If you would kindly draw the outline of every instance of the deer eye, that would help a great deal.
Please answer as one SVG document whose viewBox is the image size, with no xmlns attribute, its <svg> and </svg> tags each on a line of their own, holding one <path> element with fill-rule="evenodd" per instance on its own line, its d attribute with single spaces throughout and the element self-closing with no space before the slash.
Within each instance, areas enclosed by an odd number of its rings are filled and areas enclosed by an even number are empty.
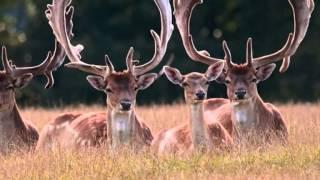
<svg viewBox="0 0 320 180">
<path fill-rule="evenodd" d="M 111 88 L 107 88 L 106 91 L 108 93 L 113 93 L 112 89 Z"/>
<path fill-rule="evenodd" d="M 230 84 L 232 82 L 230 80 L 226 79 L 225 82 L 226 84 Z"/>
<path fill-rule="evenodd" d="M 189 84 L 185 82 L 184 81 L 181 85 L 183 86 L 181 87 L 185 87 L 189 86 Z"/>
<path fill-rule="evenodd" d="M 9 90 L 13 89 L 15 88 L 11 85 L 8 86 L 4 89 Z"/>
</svg>

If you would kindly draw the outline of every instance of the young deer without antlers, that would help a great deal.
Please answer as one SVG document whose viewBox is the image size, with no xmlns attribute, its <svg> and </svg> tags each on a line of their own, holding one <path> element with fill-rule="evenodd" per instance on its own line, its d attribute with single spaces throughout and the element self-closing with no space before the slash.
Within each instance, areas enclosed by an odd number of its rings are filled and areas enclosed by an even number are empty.
<svg viewBox="0 0 320 180">
<path fill-rule="evenodd" d="M 4 153 L 9 152 L 14 148 L 31 147 L 35 145 L 37 141 L 39 136 L 37 131 L 33 124 L 28 121 L 23 119 L 20 113 L 16 103 L 15 96 L 15 89 L 22 88 L 28 85 L 34 76 L 42 75 L 43 74 L 47 76 L 48 82 L 46 88 L 53 86 L 54 81 L 52 71 L 58 68 L 61 64 L 65 57 L 65 54 L 63 50 L 60 45 L 56 41 L 54 53 L 49 52 L 45 60 L 39 65 L 31 67 L 17 67 L 13 65 L 11 60 L 8 60 L 6 47 L 2 46 L 2 62 L 4 70 L 0 71 L 0 152 Z"/>
<path fill-rule="evenodd" d="M 200 0 L 174 0 L 174 13 L 179 31 L 186 51 L 188 55 L 192 60 L 204 63 L 209 65 L 218 62 L 225 62 L 224 71 L 217 80 L 223 83 L 227 86 L 227 94 L 230 102 L 219 99 L 210 99 L 206 102 L 205 111 L 205 117 L 209 116 L 214 120 L 219 119 L 221 122 L 231 134 L 235 134 L 234 129 L 240 137 L 246 136 L 250 132 L 254 131 L 263 137 L 263 139 L 268 138 L 271 134 L 275 134 L 281 139 L 286 139 L 287 135 L 287 129 L 283 119 L 279 111 L 271 104 L 263 102 L 257 91 L 257 83 L 268 78 L 275 68 L 275 64 L 271 64 L 283 59 L 283 62 L 280 71 L 284 72 L 288 69 L 290 61 L 290 57 L 295 54 L 297 49 L 304 38 L 307 31 L 311 14 L 314 8 L 314 4 L 313 0 L 288 0 L 293 12 L 294 24 L 294 32 L 289 34 L 287 42 L 281 49 L 274 53 L 253 59 L 252 41 L 249 37 L 247 44 L 247 53 L 246 64 L 239 65 L 232 63 L 231 52 L 224 41 L 223 46 L 226 55 L 224 59 L 212 58 L 207 51 L 198 51 L 195 47 L 192 36 L 190 33 L 190 22 L 193 9 L 204 1 Z"/>
<path fill-rule="evenodd" d="M 41 134 L 37 149 L 44 149 L 51 148 L 56 143 L 61 146 L 77 148 L 83 146 L 96 146 L 105 142 L 112 149 L 130 145 L 134 149 L 140 149 L 151 144 L 153 137 L 150 130 L 137 116 L 135 111 L 136 95 L 138 91 L 148 88 L 156 79 L 159 75 L 152 73 L 146 74 L 160 63 L 164 56 L 167 48 L 167 44 L 171 36 L 173 30 L 171 6 L 168 0 L 154 0 L 160 12 L 161 20 L 161 32 L 160 37 L 156 32 L 151 31 L 155 45 L 155 52 L 153 58 L 145 64 L 141 65 L 136 64 L 137 61 L 133 59 L 133 48 L 130 48 L 126 59 L 127 65 L 127 70 L 120 72 L 116 72 L 108 56 L 105 55 L 106 65 L 102 66 L 87 64 L 81 61 L 80 51 L 84 48 L 82 45 L 73 46 L 66 34 L 65 27 L 66 22 L 64 16 L 73 13 L 73 7 L 70 5 L 71 1 L 67 0 L 53 0 L 53 4 L 48 6 L 46 13 L 50 25 L 55 36 L 64 48 L 71 63 L 65 65 L 70 68 L 74 68 L 88 73 L 95 74 L 95 76 L 88 76 L 87 79 L 92 86 L 97 90 L 105 92 L 107 96 L 106 102 L 107 106 L 105 113 L 75 114 L 65 114 L 60 116 L 46 126 Z"/>
<path fill-rule="evenodd" d="M 207 72 L 203 74 L 194 72 L 184 75 L 183 75 L 176 69 L 166 66 L 164 68 L 164 72 L 168 79 L 173 83 L 179 85 L 184 88 L 184 92 L 185 100 L 189 108 L 190 116 L 189 123 L 185 124 L 169 129 L 163 131 L 158 134 L 152 144 L 153 149 L 157 154 L 172 153 L 182 153 L 190 150 L 203 151 L 203 150 L 207 151 L 220 148 L 230 144 L 232 141 L 231 137 L 222 125 L 218 122 L 211 122 L 209 125 L 204 115 L 204 110 L 203 103 L 207 96 L 208 87 L 210 82 L 215 80 L 221 73 L 224 65 L 221 61 L 212 65 L 208 68 Z"/>
</svg>

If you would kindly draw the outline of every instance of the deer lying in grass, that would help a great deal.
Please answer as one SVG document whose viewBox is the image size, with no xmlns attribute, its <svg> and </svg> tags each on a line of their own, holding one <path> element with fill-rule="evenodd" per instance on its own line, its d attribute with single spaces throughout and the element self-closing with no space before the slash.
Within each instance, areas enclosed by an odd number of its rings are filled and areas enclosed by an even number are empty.
<svg viewBox="0 0 320 180">
<path fill-rule="evenodd" d="M 64 60 L 65 54 L 63 50 L 60 45 L 56 41 L 54 53 L 49 52 L 46 58 L 40 65 L 29 67 L 18 67 L 12 64 L 12 60 L 8 60 L 7 51 L 3 45 L 2 50 L 2 62 L 4 70 L 0 71 L 0 154 L 9 152 L 14 149 L 25 148 L 30 148 L 34 147 L 37 141 L 39 136 L 37 131 L 35 127 L 31 122 L 24 119 L 21 115 L 18 108 L 15 97 L 15 90 L 23 88 L 31 81 L 34 76 L 42 75 L 46 75 L 48 79 L 48 84 L 47 82 L 46 88 L 52 87 L 54 82 L 53 80 L 52 71 L 60 66 L 60 62 Z"/>
<path fill-rule="evenodd" d="M 207 72 L 203 74 L 195 72 L 183 75 L 176 69 L 166 66 L 164 68 L 164 72 L 168 79 L 173 83 L 179 85 L 184 88 L 184 92 L 185 100 L 189 108 L 190 118 L 188 123 L 169 129 L 163 131 L 158 134 L 152 144 L 153 149 L 157 154 L 172 153 L 181 153 L 192 150 L 199 151 L 207 151 L 225 146 L 231 143 L 232 141 L 231 137 L 222 125 L 218 122 L 208 124 L 207 119 L 204 115 L 204 110 L 203 101 L 206 99 L 208 87 L 210 82 L 215 80 L 221 73 L 224 65 L 221 61 L 212 65 L 208 68 Z"/>
<path fill-rule="evenodd" d="M 154 0 L 160 12 L 161 20 L 161 32 L 160 37 L 156 32 L 151 31 L 155 45 L 155 52 L 153 58 L 145 64 L 138 66 L 133 58 L 133 47 L 129 51 L 126 59 L 127 65 L 127 70 L 120 72 L 116 72 L 108 56 L 105 55 L 106 65 L 102 66 L 87 64 L 81 61 L 80 51 L 84 48 L 82 45 L 73 46 L 66 34 L 65 27 L 66 22 L 64 16 L 73 13 L 73 8 L 70 4 L 70 0 L 53 0 L 53 4 L 48 6 L 47 17 L 54 34 L 58 41 L 62 44 L 71 63 L 67 64 L 67 67 L 76 69 L 96 75 L 97 76 L 88 76 L 87 79 L 92 86 L 97 90 L 105 92 L 108 98 L 106 99 L 107 107 L 105 113 L 73 114 L 69 113 L 60 116 L 46 126 L 41 134 L 37 149 L 47 149 L 53 148 L 56 144 L 61 147 L 68 147 L 77 148 L 85 146 L 97 146 L 107 142 L 109 148 L 114 149 L 125 146 L 129 146 L 133 149 L 140 149 L 151 144 L 153 137 L 149 128 L 137 116 L 135 111 L 136 95 L 139 90 L 143 90 L 147 88 L 154 82 L 158 75 L 154 73 L 146 74 L 160 63 L 164 56 L 167 48 L 167 44 L 173 31 L 171 6 L 168 0 Z"/>
<path fill-rule="evenodd" d="M 221 59 L 213 57 L 206 51 L 198 51 L 194 45 L 192 36 L 190 32 L 190 22 L 193 9 L 204 1 L 200 0 L 174 0 L 174 13 L 179 31 L 186 51 L 189 57 L 195 61 L 210 65 L 217 62 L 225 62 L 225 68 L 218 80 L 227 86 L 227 94 L 230 101 L 219 99 L 211 99 L 206 102 L 205 111 L 205 116 L 211 116 L 213 120 L 220 119 L 221 122 L 231 134 L 238 134 L 239 137 L 248 136 L 252 137 L 249 132 L 255 132 L 262 136 L 262 139 L 269 139 L 270 135 L 274 134 L 282 140 L 287 138 L 287 129 L 281 114 L 274 105 L 264 102 L 260 97 L 257 90 L 257 83 L 267 79 L 271 74 L 275 68 L 275 63 L 283 58 L 283 63 L 280 69 L 281 72 L 285 72 L 288 68 L 290 63 L 290 57 L 295 54 L 297 49 L 304 38 L 307 31 L 311 14 L 314 8 L 314 4 L 313 0 L 288 0 L 293 12 L 294 24 L 294 32 L 289 34 L 287 42 L 281 49 L 274 53 L 256 58 L 253 57 L 252 42 L 249 38 L 247 45 L 247 53 L 246 64 L 239 65 L 232 63 L 231 53 L 225 42 L 224 47 L 227 51 L 225 58 Z"/>
</svg>

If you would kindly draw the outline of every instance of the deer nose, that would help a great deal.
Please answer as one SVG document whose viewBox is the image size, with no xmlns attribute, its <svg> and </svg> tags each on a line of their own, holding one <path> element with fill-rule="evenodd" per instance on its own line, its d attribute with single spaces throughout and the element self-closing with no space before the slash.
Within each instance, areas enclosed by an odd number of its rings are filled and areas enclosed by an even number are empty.
<svg viewBox="0 0 320 180">
<path fill-rule="evenodd" d="M 246 90 L 244 89 L 238 89 L 235 93 L 235 94 L 238 100 L 239 99 L 241 100 L 244 99 L 246 94 Z"/>
<path fill-rule="evenodd" d="M 131 105 L 132 105 L 130 101 L 128 100 L 124 100 L 120 102 L 121 108 L 123 111 L 129 111 L 131 109 Z"/>
<path fill-rule="evenodd" d="M 203 91 L 200 91 L 196 93 L 196 96 L 198 100 L 204 100 L 206 95 Z"/>
</svg>

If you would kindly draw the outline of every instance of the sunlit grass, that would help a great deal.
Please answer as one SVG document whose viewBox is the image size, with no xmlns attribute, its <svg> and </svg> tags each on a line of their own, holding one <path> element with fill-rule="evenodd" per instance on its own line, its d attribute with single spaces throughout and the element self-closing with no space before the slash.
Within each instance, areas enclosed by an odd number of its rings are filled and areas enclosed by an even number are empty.
<svg viewBox="0 0 320 180">
<path fill-rule="evenodd" d="M 88 149 L 76 152 L 60 151 L 42 153 L 29 153 L 19 152 L 9 155 L 0 157 L 0 179 L 97 179 L 117 178 L 124 179 L 152 179 L 156 178 L 183 179 L 220 179 L 224 178 L 231 179 L 237 178 L 244 179 L 307 179 L 317 179 L 320 175 L 320 104 L 300 104 L 296 105 L 280 105 L 279 107 L 285 118 L 289 127 L 289 144 L 285 146 L 276 145 L 263 149 L 247 148 L 249 149 L 235 149 L 229 152 L 205 154 L 198 154 L 179 156 L 156 157 L 151 153 L 145 152 L 141 153 L 127 152 L 107 152 L 105 148 L 95 149 Z M 153 130 L 154 134 L 164 128 L 171 127 L 179 123 L 187 120 L 188 116 L 187 110 L 184 105 L 160 106 L 154 106 L 138 108 L 137 112 Z M 50 110 L 38 109 L 24 109 L 22 113 L 27 118 L 31 120 L 41 129 L 45 123 L 54 118 L 57 114 L 68 111 L 81 112 L 104 111 L 103 107 L 93 106 L 94 107 L 81 106 L 77 107 L 69 107 L 62 109 L 54 109 Z"/>
</svg>

